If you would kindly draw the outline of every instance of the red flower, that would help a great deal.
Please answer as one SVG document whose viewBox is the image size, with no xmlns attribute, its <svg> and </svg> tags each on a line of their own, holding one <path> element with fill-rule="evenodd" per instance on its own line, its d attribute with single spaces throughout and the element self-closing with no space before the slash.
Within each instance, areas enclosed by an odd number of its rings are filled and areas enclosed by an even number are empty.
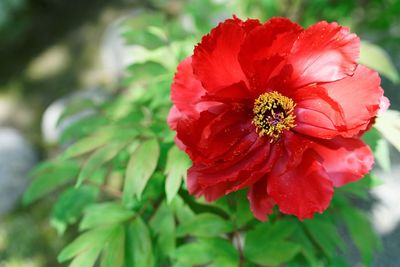
<svg viewBox="0 0 400 267">
<path fill-rule="evenodd" d="M 315 212 L 323 212 L 328 206 L 334 192 L 333 188 L 358 180 L 370 170 L 374 160 L 370 148 L 359 138 L 368 128 L 379 109 L 381 103 L 387 102 L 380 84 L 380 79 L 377 73 L 357 63 L 359 52 L 359 38 L 347 28 L 334 23 L 320 22 L 305 29 L 285 18 L 274 18 L 261 25 L 258 20 L 242 21 L 236 17 L 225 21 L 212 30 L 194 49 L 194 54 L 180 63 L 172 87 L 171 97 L 174 104 L 170 112 L 168 120 L 170 127 L 177 131 L 176 144 L 189 155 L 194 164 L 188 171 L 188 188 L 191 194 L 204 197 L 210 202 L 226 194 L 249 187 L 248 196 L 252 212 L 259 220 L 264 220 L 276 204 L 281 212 L 303 218 L 311 218 Z"/>
</svg>

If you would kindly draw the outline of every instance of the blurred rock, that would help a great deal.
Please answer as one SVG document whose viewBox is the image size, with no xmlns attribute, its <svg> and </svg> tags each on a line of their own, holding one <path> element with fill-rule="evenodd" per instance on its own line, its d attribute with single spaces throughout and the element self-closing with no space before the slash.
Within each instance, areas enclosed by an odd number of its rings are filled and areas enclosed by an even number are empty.
<svg viewBox="0 0 400 267">
<path fill-rule="evenodd" d="M 29 182 L 27 176 L 30 169 L 34 166 L 37 161 L 37 156 L 30 143 L 16 130 L 12 128 L 0 128 L 0 215 L 4 214 L 16 206 L 26 187 Z"/>
<path fill-rule="evenodd" d="M 59 123 L 60 118 L 68 106 L 75 101 L 81 100 L 83 99 L 92 100 L 94 103 L 99 104 L 105 101 L 109 96 L 107 92 L 100 88 L 93 88 L 85 90 L 79 91 L 70 95 L 57 100 L 50 105 L 45 111 L 42 120 L 41 128 L 42 130 L 43 141 L 48 144 L 53 144 L 57 142 L 63 131 L 73 123 L 78 120 L 86 116 L 92 115 L 94 112 L 93 108 L 89 107 L 71 116 L 64 119 Z"/>
<path fill-rule="evenodd" d="M 105 71 L 112 81 L 116 82 L 122 78 L 124 73 L 127 66 L 133 62 L 134 53 L 131 47 L 126 45 L 124 40 L 121 35 L 123 29 L 121 29 L 121 23 L 130 16 L 124 16 L 111 23 L 108 27 L 104 33 L 103 40 L 101 46 L 101 60 L 104 67 Z M 133 12 L 132 16 L 141 12 Z"/>
</svg>

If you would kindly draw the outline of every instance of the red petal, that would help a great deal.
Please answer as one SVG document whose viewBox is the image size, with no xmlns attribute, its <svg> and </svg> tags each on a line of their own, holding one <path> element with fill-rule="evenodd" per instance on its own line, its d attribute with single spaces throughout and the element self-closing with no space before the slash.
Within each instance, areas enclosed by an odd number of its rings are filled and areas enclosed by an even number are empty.
<svg viewBox="0 0 400 267">
<path fill-rule="evenodd" d="M 354 34 L 350 33 L 348 28 L 339 26 L 337 23 L 320 22 L 313 25 L 301 33 L 298 40 L 294 44 L 287 63 L 292 64 L 294 71 L 293 84 L 296 88 L 304 85 L 321 82 L 329 82 L 338 80 L 354 73 L 359 54 L 359 38 Z"/>
<path fill-rule="evenodd" d="M 345 122 L 343 118 L 343 113 L 340 105 L 329 97 L 325 88 L 314 86 L 308 86 L 295 90 L 291 96 L 296 104 L 295 110 L 296 120 L 296 125 L 294 131 L 317 138 L 329 139 L 338 135 L 340 130 L 345 129 Z"/>
<path fill-rule="evenodd" d="M 188 57 L 179 64 L 177 68 L 177 72 L 175 75 L 173 83 L 171 87 L 171 97 L 172 101 L 178 110 L 187 116 L 193 117 L 197 118 L 199 113 L 203 110 L 201 105 L 197 105 L 201 102 L 201 98 L 206 92 L 200 82 L 196 78 L 193 73 L 192 64 L 192 58 Z M 172 115 L 177 115 L 175 111 Z"/>
<path fill-rule="evenodd" d="M 371 170 L 374 162 L 374 158 L 371 150 L 364 142 L 359 139 L 337 137 L 335 139 L 314 143 L 312 149 L 319 154 L 321 163 L 328 174 L 335 187 L 339 187 L 349 183 L 360 179 Z"/>
<path fill-rule="evenodd" d="M 195 47 L 193 58 L 193 66 L 194 72 L 202 83 L 208 92 L 211 93 L 222 88 L 242 81 L 247 83 L 247 80 L 238 61 L 238 54 L 244 39 L 246 35 L 246 31 L 252 30 L 255 26 L 254 20 L 251 20 L 246 23 L 236 18 L 225 21 L 212 30 L 210 34 L 204 36 L 200 44 Z"/>
<path fill-rule="evenodd" d="M 265 86 L 265 82 L 275 68 L 279 70 L 277 59 L 282 59 L 289 53 L 294 42 L 303 29 L 297 24 L 285 18 L 272 18 L 261 26 L 256 28 L 246 37 L 239 55 L 239 60 L 243 69 L 250 81 L 253 81 L 252 89 L 259 89 Z M 271 63 L 271 58 L 273 59 Z"/>
<path fill-rule="evenodd" d="M 362 130 L 366 129 L 372 118 L 376 116 L 381 104 L 383 109 L 385 105 L 383 98 L 383 91 L 380 85 L 380 79 L 377 73 L 359 64 L 353 76 L 342 79 L 342 80 L 322 85 L 327 91 L 330 98 L 339 103 L 343 111 L 346 128 L 342 131 L 342 135 L 346 137 L 352 137 Z"/>
<path fill-rule="evenodd" d="M 220 162 L 216 162 L 207 166 L 203 164 L 195 164 L 188 170 L 188 184 L 189 192 L 198 196 L 204 195 L 208 201 L 212 201 L 224 195 L 244 188 L 250 186 L 271 170 L 275 162 L 279 157 L 281 150 L 279 146 L 274 146 L 270 152 L 270 143 L 265 139 L 256 138 L 256 142 L 251 145 L 251 147 L 246 150 L 243 148 L 240 154 L 236 153 L 236 157 L 234 157 L 230 160 Z"/>
<path fill-rule="evenodd" d="M 252 186 L 248 192 L 248 199 L 250 203 L 250 208 L 256 218 L 261 221 L 266 221 L 268 214 L 272 213 L 275 203 L 272 198 L 268 195 L 267 190 L 267 178 L 262 178 L 256 183 Z"/>
<path fill-rule="evenodd" d="M 308 151 L 303 155 L 301 163 L 281 174 L 276 175 L 273 169 L 268 178 L 268 186 L 267 184 L 268 193 L 278 205 L 281 212 L 287 214 L 292 214 L 301 219 L 306 218 L 311 218 L 315 212 L 323 212 L 328 206 L 333 195 L 333 185 L 321 164 L 315 159 L 313 154 Z"/>
<path fill-rule="evenodd" d="M 250 132 L 255 132 L 254 127 L 251 123 L 251 119 L 247 117 L 246 112 L 234 110 L 229 106 L 225 105 L 219 105 L 200 113 L 200 115 L 198 119 L 189 118 L 180 120 L 177 124 L 177 138 L 182 141 L 182 143 L 186 145 L 186 151 L 194 162 L 208 163 L 213 162 L 219 158 L 224 157 L 227 152 L 233 147 L 240 144 L 240 141 Z"/>
</svg>

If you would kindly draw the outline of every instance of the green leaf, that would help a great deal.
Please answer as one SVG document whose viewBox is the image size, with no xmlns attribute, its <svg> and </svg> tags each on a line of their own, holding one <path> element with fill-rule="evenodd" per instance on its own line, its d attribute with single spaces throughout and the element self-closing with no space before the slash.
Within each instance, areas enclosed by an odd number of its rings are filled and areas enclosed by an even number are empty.
<svg viewBox="0 0 400 267">
<path fill-rule="evenodd" d="M 78 174 L 79 168 L 76 162 L 72 161 L 57 161 L 53 162 L 49 162 L 40 164 L 37 168 L 32 171 L 31 175 L 35 178 L 27 190 L 24 195 L 23 202 L 25 204 L 29 204 L 49 193 L 57 189 L 63 185 L 70 181 Z"/>
<path fill-rule="evenodd" d="M 252 239 L 246 239 L 244 254 L 246 258 L 255 263 L 263 265 L 273 266 L 277 266 L 293 259 L 301 250 L 301 246 L 295 243 L 288 241 L 276 241 L 272 240 L 264 241 L 257 238 L 255 240 L 251 240 L 255 237 L 250 238 Z"/>
<path fill-rule="evenodd" d="M 127 145 L 127 142 L 117 142 L 115 143 L 110 143 L 99 149 L 90 156 L 83 166 L 78 178 L 77 182 L 77 186 L 80 186 L 84 180 L 90 178 L 96 170 L 113 158 Z"/>
<path fill-rule="evenodd" d="M 72 258 L 85 251 L 99 246 L 100 245 L 104 245 L 115 233 L 119 231 L 119 226 L 113 226 L 109 227 L 97 228 L 86 232 L 82 234 L 66 247 L 62 250 L 57 259 L 61 263 L 66 261 Z"/>
<path fill-rule="evenodd" d="M 112 235 L 110 239 L 108 244 L 104 247 L 103 252 L 101 264 L 101 267 L 119 267 L 123 266 L 124 260 L 125 232 L 123 228 L 124 227 L 118 227 L 118 231 L 116 231 L 114 235 Z"/>
<path fill-rule="evenodd" d="M 374 155 L 377 161 L 382 168 L 385 172 L 389 172 L 391 168 L 390 155 L 389 146 L 388 142 L 384 139 L 379 139 L 376 148 L 374 151 Z"/>
<path fill-rule="evenodd" d="M 173 257 L 178 263 L 183 264 L 188 264 L 189 266 L 202 265 L 210 263 L 212 264 L 206 266 L 223 267 L 233 267 L 238 266 L 239 256 L 237 251 L 229 241 L 224 239 L 218 238 L 203 238 L 191 243 L 185 244 L 177 248 L 173 255 Z"/>
<path fill-rule="evenodd" d="M 163 202 L 151 220 L 150 223 L 151 230 L 158 235 L 157 243 L 161 250 L 164 255 L 169 256 L 174 251 L 176 246 L 175 229 L 175 219 L 171 207 L 166 204 L 166 202 Z"/>
<path fill-rule="evenodd" d="M 202 237 L 213 237 L 233 231 L 234 227 L 232 223 L 225 220 L 219 216 L 209 213 L 202 213 L 190 219 L 191 220 L 181 222 L 177 229 L 177 236 L 180 237 L 187 235 L 197 236 Z"/>
<path fill-rule="evenodd" d="M 173 200 L 171 204 L 170 204 L 173 210 L 175 215 L 180 223 L 182 223 L 186 221 L 191 220 L 195 215 L 193 211 L 190 208 L 182 199 L 178 194 Z"/>
<path fill-rule="evenodd" d="M 65 191 L 59 198 L 53 207 L 51 222 L 53 226 L 55 226 L 59 233 L 59 234 L 63 234 L 68 224 L 72 224 L 76 222 L 81 215 L 84 208 L 94 202 L 97 196 L 98 189 L 88 186 L 83 186 L 79 188 L 70 188 Z"/>
<path fill-rule="evenodd" d="M 157 165 L 158 160 L 160 151 L 158 142 L 156 138 L 153 138 L 143 141 L 134 152 L 130 159 L 127 167 L 124 188 L 123 195 L 123 199 L 126 204 L 129 200 L 134 194 L 139 200 L 141 197 L 141 195 L 149 179 L 155 170 Z"/>
<path fill-rule="evenodd" d="M 237 227 L 241 228 L 245 225 L 250 221 L 254 219 L 254 215 L 252 213 L 250 209 L 249 203 L 247 200 L 246 192 L 244 190 L 240 190 L 242 191 L 237 192 L 235 196 L 237 200 L 236 203 L 236 221 Z"/>
<path fill-rule="evenodd" d="M 65 159 L 80 156 L 87 153 L 92 151 L 108 143 L 113 140 L 119 140 L 117 141 L 127 140 L 131 140 L 137 136 L 138 134 L 137 130 L 135 129 L 123 127 L 117 127 L 111 126 L 113 127 L 104 127 L 92 135 L 88 137 L 82 139 L 77 142 L 71 146 L 64 152 L 63 157 Z"/>
<path fill-rule="evenodd" d="M 377 117 L 375 125 L 374 125 L 385 138 L 387 140 L 399 151 L 400 151 L 400 112 L 396 110 L 387 110 L 387 111 L 381 114 Z"/>
<path fill-rule="evenodd" d="M 335 224 L 327 219 L 323 216 L 318 216 L 316 215 L 313 219 L 307 220 L 303 222 L 306 229 L 313 239 L 321 248 L 324 253 L 328 258 L 333 259 L 336 255 L 336 251 L 339 249 L 344 250 L 345 246 L 344 242 L 341 238 L 337 233 L 337 229 Z"/>
<path fill-rule="evenodd" d="M 349 231 L 351 237 L 361 254 L 362 259 L 365 265 L 369 266 L 372 262 L 374 252 L 381 247 L 380 241 L 375 231 L 372 227 L 367 215 L 361 211 L 354 208 L 348 206 L 341 209 L 340 210 L 341 215 Z"/>
<path fill-rule="evenodd" d="M 74 259 L 69 266 L 70 267 L 93 267 L 96 262 L 96 261 L 100 254 L 101 250 L 101 245 L 97 245 L 97 246 L 92 247 L 85 251 L 81 253 L 75 258 Z"/>
<path fill-rule="evenodd" d="M 81 230 L 85 230 L 91 228 L 105 225 L 116 224 L 120 223 L 129 219 L 133 217 L 134 213 L 133 211 L 127 209 L 119 203 L 113 202 L 107 202 L 109 203 L 104 203 L 92 205 L 86 208 L 84 215 L 79 227 Z"/>
<path fill-rule="evenodd" d="M 170 203 L 177 193 L 181 185 L 183 179 L 186 179 L 187 170 L 190 166 L 190 161 L 186 154 L 178 149 L 175 145 L 168 152 L 165 174 L 167 175 L 165 186 L 166 195 L 168 203 Z"/>
<path fill-rule="evenodd" d="M 137 267 L 150 267 L 154 266 L 154 261 L 153 250 L 149 231 L 146 225 L 140 217 L 138 217 L 128 225 L 126 235 L 127 240 L 126 247 L 126 267 L 134 266 Z"/>
<path fill-rule="evenodd" d="M 294 221 L 290 221 L 282 220 L 283 221 L 278 221 L 274 224 L 269 223 L 269 222 L 257 225 L 255 229 L 248 232 L 246 236 L 244 250 L 244 255 L 251 261 L 258 264 L 276 266 L 289 261 L 295 257 L 301 250 L 301 246 L 293 242 L 285 240 L 288 237 L 295 231 L 296 225 Z"/>
<path fill-rule="evenodd" d="M 378 46 L 369 42 L 363 41 L 362 40 L 361 45 L 360 56 L 359 63 L 363 64 L 377 71 L 383 75 L 394 83 L 398 83 L 400 80 L 399 74 L 396 68 L 387 52 Z"/>
</svg>

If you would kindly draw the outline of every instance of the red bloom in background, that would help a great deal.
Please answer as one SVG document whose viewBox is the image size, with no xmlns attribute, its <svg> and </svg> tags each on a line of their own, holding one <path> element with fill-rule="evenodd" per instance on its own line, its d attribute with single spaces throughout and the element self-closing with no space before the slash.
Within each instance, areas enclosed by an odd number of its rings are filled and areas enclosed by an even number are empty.
<svg viewBox="0 0 400 267">
<path fill-rule="evenodd" d="M 275 204 L 281 212 L 303 218 L 311 218 L 315 212 L 322 212 L 328 207 L 335 188 L 359 179 L 371 169 L 374 160 L 370 148 L 359 138 L 369 127 L 383 102 L 388 103 L 380 86 L 380 79 L 377 73 L 357 63 L 359 52 L 359 38 L 347 28 L 334 23 L 320 22 L 305 29 L 285 18 L 274 18 L 262 24 L 257 20 L 242 21 L 235 17 L 221 23 L 202 39 L 201 43 L 195 47 L 194 54 L 180 63 L 172 87 L 171 97 L 174 104 L 170 112 L 168 120 L 170 127 L 177 131 L 176 144 L 189 155 L 194 164 L 188 171 L 188 187 L 191 194 L 205 197 L 209 202 L 231 192 L 249 187 L 248 196 L 252 212 L 259 220 L 265 220 Z"/>
</svg>

